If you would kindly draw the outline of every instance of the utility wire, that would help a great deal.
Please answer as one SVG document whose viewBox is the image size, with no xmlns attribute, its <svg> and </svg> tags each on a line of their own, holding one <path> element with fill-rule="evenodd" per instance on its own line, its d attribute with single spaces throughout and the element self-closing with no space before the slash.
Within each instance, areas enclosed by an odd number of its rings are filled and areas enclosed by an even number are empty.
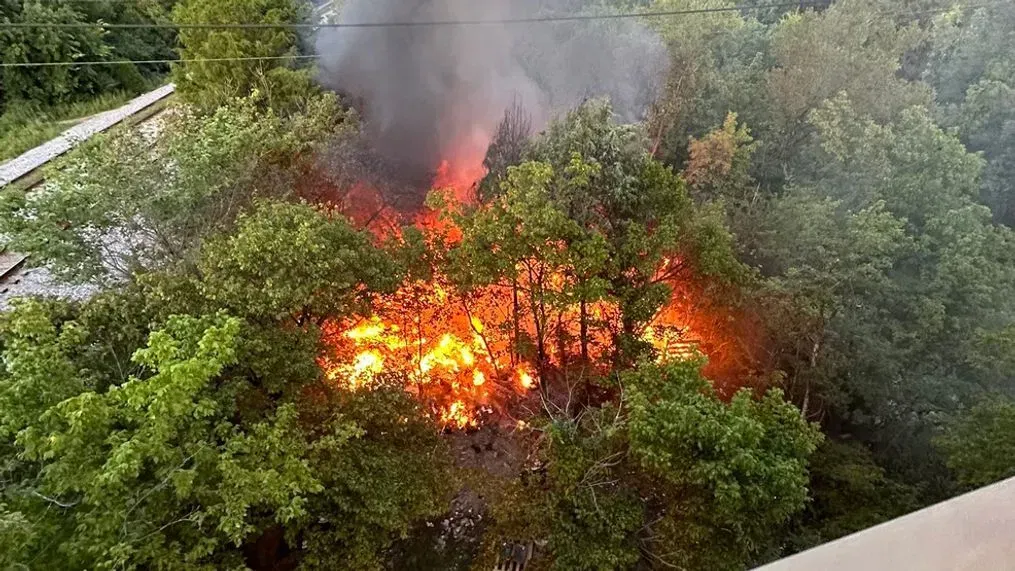
<svg viewBox="0 0 1015 571">
<path fill-rule="evenodd" d="M 284 56 L 261 56 L 239 57 L 176 59 L 129 60 L 92 61 L 58 62 L 30 62 L 0 63 L 0 68 L 15 67 L 53 67 L 110 65 L 127 64 L 156 64 L 179 63 L 224 62 L 257 61 L 306 59 L 318 59 L 320 55 L 286 55 Z"/>
<path fill-rule="evenodd" d="M 963 11 L 974 10 L 982 8 L 989 8 L 997 6 L 1011 5 L 1013 3 L 1009 0 L 1001 0 L 1001 1 L 978 4 L 974 4 L 959 6 L 951 6 L 947 8 L 933 8 L 921 10 L 912 9 L 908 10 L 900 10 L 890 13 L 885 14 L 887 15 L 915 16 L 950 12 L 954 10 Z"/>
<path fill-rule="evenodd" d="M 342 23 L 116 23 L 94 22 L 61 23 L 39 22 L 0 22 L 0 29 L 32 28 L 67 29 L 88 29 L 92 28 L 113 29 L 325 29 L 348 28 L 390 28 L 468 26 L 525 24 L 648 18 L 731 12 L 741 12 L 771 8 L 809 8 L 830 6 L 829 0 L 800 0 L 790 2 L 711 8 L 618 13 L 614 14 L 589 14 L 492 19 L 411 21 Z M 947 12 L 953 10 L 969 10 L 1011 4 L 1010 0 L 988 3 L 915 11 L 905 11 L 887 12 L 881 15 L 916 15 Z"/>
<path fill-rule="evenodd" d="M 720 8 L 597 15 L 584 15 L 496 20 L 474 20 L 378 23 L 326 24 L 199 24 L 192 25 L 160 24 L 40 24 L 0 23 L 0 29 L 12 27 L 93 27 L 98 26 L 128 28 L 162 28 L 185 27 L 214 28 L 253 28 L 326 27 L 335 28 L 435 26 L 519 23 L 556 22 L 684 15 L 779 7 L 810 7 L 818 5 L 825 6 L 827 2 L 819 0 L 815 2 L 791 2 L 776 4 L 763 4 L 737 8 Z M 52 62 L 24 62 L 0 63 L 0 68 L 15 68 L 89 66 L 130 64 L 154 64 L 291 60 L 319 59 L 319 55 L 287 55 L 283 56 L 268 56 L 170 59 Z M 899 11 L 882 13 L 883 16 L 940 13 L 957 10 L 969 10 L 1011 4 L 1009 0 L 990 3 L 908 12 Z"/>
<path fill-rule="evenodd" d="M 823 0 L 810 0 L 756 5 L 748 6 L 617 13 L 615 14 L 591 14 L 494 19 L 450 20 L 344 23 L 202 23 L 191 24 L 185 23 L 137 23 L 117 24 L 100 22 L 86 23 L 44 23 L 20 22 L 0 23 L 0 28 L 41 28 L 64 29 L 89 28 L 126 29 L 143 28 L 198 29 L 308 29 L 331 28 L 391 28 L 414 27 L 500 25 L 584 21 L 663 17 L 756 10 L 755 9 L 828 6 L 828 2 Z"/>
</svg>

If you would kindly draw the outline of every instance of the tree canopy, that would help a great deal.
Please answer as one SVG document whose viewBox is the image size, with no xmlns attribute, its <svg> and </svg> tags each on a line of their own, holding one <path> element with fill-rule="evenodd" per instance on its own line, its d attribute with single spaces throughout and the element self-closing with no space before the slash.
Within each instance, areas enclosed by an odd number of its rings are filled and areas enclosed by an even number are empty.
<svg viewBox="0 0 1015 571">
<path fill-rule="evenodd" d="M 173 77 L 181 94 L 193 105 L 206 110 L 213 110 L 233 98 L 246 96 L 252 89 L 258 89 L 270 104 L 281 114 L 288 110 L 289 101 L 312 96 L 315 89 L 299 57 L 303 52 L 303 41 L 293 29 L 284 27 L 285 24 L 305 23 L 308 18 L 310 4 L 304 0 L 181 0 L 174 8 L 172 14 L 174 21 L 183 25 L 208 23 L 227 24 L 284 25 L 278 28 L 220 29 L 196 27 L 182 28 L 179 34 L 179 57 L 184 60 L 197 60 L 231 58 L 248 58 L 235 61 L 186 61 L 174 65 Z"/>
<path fill-rule="evenodd" d="M 183 27 L 179 32 L 71 26 L 33 35 L 30 28 L 0 27 L 0 61 L 266 58 L 247 62 L 180 62 L 171 71 L 182 95 L 151 129 L 110 131 L 56 161 L 39 187 L 0 190 L 0 237 L 59 282 L 88 287 L 76 300 L 37 295 L 4 303 L 0 329 L 0 566 L 33 568 L 470 569 L 514 559 L 537 569 L 743 569 L 846 535 L 1015 473 L 1015 189 L 1014 10 L 934 1 L 841 0 L 775 8 L 752 2 L 681 0 L 606 3 L 626 10 L 681 11 L 680 17 L 652 17 L 642 29 L 670 60 L 641 119 L 596 94 L 556 115 L 515 94 L 499 127 L 469 123 L 467 148 L 488 137 L 488 154 L 434 164 L 432 188 L 422 188 L 369 144 L 379 118 L 351 110 L 372 105 L 321 89 L 302 60 L 310 38 L 285 25 L 310 21 L 310 5 L 294 0 L 191 0 L 137 3 L 0 0 L 0 22 L 264 24 L 254 28 Z M 140 64 L 120 67 L 2 68 L 0 106 L 67 103 L 107 90 L 134 90 L 167 69 Z M 375 32 L 400 49 L 412 49 L 413 26 Z M 427 86 L 441 92 L 462 78 L 447 73 Z M 452 123 L 476 110 L 449 100 Z M 488 75 L 506 81 L 510 74 L 492 64 Z M 532 87 L 566 80 L 542 74 Z M 635 100 L 652 90 L 631 84 Z"/>
<path fill-rule="evenodd" d="M 0 62 L 7 64 L 24 63 L 51 63 L 85 61 L 136 61 L 172 59 L 176 38 L 175 30 L 164 28 L 143 28 L 145 24 L 165 25 L 170 22 L 169 8 L 173 2 L 153 0 L 126 3 L 107 0 L 80 2 L 73 0 L 4 0 L 0 5 L 0 22 L 20 25 L 37 24 L 38 27 L 0 27 Z M 100 66 L 5 67 L 0 72 L 0 114 L 15 106 L 44 106 L 82 99 L 104 92 L 120 90 L 139 92 L 169 69 L 166 64 L 119 64 Z M 104 30 L 100 26 L 53 28 L 47 24 L 80 25 L 99 22 L 142 26 L 135 29 Z"/>
</svg>

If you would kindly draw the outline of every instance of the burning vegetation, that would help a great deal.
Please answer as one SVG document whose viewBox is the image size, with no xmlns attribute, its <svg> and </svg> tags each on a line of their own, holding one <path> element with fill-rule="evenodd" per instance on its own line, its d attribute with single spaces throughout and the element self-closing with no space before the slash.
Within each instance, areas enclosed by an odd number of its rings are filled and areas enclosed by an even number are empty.
<svg viewBox="0 0 1015 571">
<path fill-rule="evenodd" d="M 671 173 L 661 169 L 656 194 L 660 216 L 634 222 L 610 212 L 598 192 L 614 192 L 594 159 L 584 164 L 575 157 L 557 174 L 549 162 L 531 162 L 507 172 L 490 173 L 500 181 L 488 201 L 476 199 L 480 181 L 488 173 L 477 156 L 439 163 L 426 207 L 410 216 L 387 206 L 382 192 L 357 180 L 343 202 L 351 218 L 370 228 L 379 241 L 396 242 L 399 248 L 417 253 L 406 278 L 396 291 L 373 295 L 371 315 L 327 321 L 323 329 L 328 352 L 319 359 L 329 381 L 354 390 L 397 378 L 445 428 L 474 428 L 487 421 L 514 427 L 538 408 L 538 398 L 553 400 L 565 391 L 569 401 L 577 394 L 588 402 L 601 401 L 611 393 L 594 382 L 608 377 L 617 366 L 648 357 L 659 362 L 721 352 L 714 317 L 692 290 L 698 287 L 690 259 L 698 255 L 683 243 L 688 205 L 682 188 Z M 585 207 L 585 224 L 578 223 L 564 210 Z M 609 113 L 608 108 L 590 106 L 582 113 Z M 625 228 L 611 235 L 610 226 Z"/>
<path fill-rule="evenodd" d="M 305 13 L 297 0 L 179 0 L 173 10 L 183 59 L 172 67 L 180 98 L 152 129 L 118 129 L 60 158 L 39 187 L 0 195 L 0 236 L 30 261 L 0 295 L 0 427 L 4 473 L 2 562 L 19 568 L 358 569 L 740 569 L 862 529 L 965 490 L 1014 475 L 1015 422 L 1015 119 L 1012 5 L 938 2 L 825 1 L 785 7 L 699 0 L 344 0 L 335 27 L 314 25 L 318 57 L 308 58 Z M 51 77 L 31 67 L 71 64 L 83 35 L 26 31 L 0 92 L 15 120 L 84 97 L 95 66 L 68 65 Z M 102 28 L 105 2 L 9 2 L 0 12 L 39 30 L 65 20 Z M 88 299 L 12 299 L 50 280 L 70 281 L 51 293 Z M 313 88 L 312 74 L 339 93 Z"/>
<path fill-rule="evenodd" d="M 492 285 L 467 293 L 461 292 L 443 276 L 429 281 L 418 281 L 401 286 L 394 294 L 376 296 L 372 317 L 332 322 L 325 325 L 325 339 L 334 352 L 321 360 L 328 379 L 354 389 L 369 385 L 380 376 L 402 376 L 406 381 L 406 389 L 420 398 L 445 427 L 476 428 L 484 417 L 497 411 L 501 418 L 510 418 L 507 405 L 526 396 L 548 378 L 605 373 L 605 369 L 593 365 L 611 360 L 612 342 L 620 322 L 616 305 L 603 302 L 574 307 L 558 312 L 548 332 L 538 331 L 540 321 L 524 308 L 531 305 L 531 284 L 522 282 L 510 290 Z M 698 351 L 698 343 L 684 315 L 668 304 L 639 332 L 640 339 L 652 346 L 659 360 L 689 358 Z M 546 345 L 542 363 L 532 351 L 534 341 L 541 338 Z M 564 281 L 559 275 L 553 281 Z"/>
</svg>

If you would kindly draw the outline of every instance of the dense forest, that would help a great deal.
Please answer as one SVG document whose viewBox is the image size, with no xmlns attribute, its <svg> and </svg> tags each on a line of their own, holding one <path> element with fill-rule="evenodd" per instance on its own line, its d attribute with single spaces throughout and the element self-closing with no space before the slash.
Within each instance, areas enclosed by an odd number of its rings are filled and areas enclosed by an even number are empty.
<svg viewBox="0 0 1015 571">
<path fill-rule="evenodd" d="M 744 569 L 812 547 L 1015 474 L 1015 30 L 1015 5 L 1001 1 L 966 5 L 948 0 L 845 0 L 777 3 L 692 0 L 520 2 L 523 15 L 583 14 L 587 19 L 535 28 L 430 26 L 307 31 L 316 7 L 296 0 L 0 0 L 0 62 L 183 59 L 175 64 L 0 68 L 0 111 L 21 113 L 173 78 L 179 98 L 151 130 L 118 130 L 88 142 L 50 166 L 41 186 L 0 190 L 0 237 L 65 283 L 88 285 L 88 296 L 17 298 L 0 317 L 0 567 L 36 569 L 489 569 L 506 558 L 521 557 L 530 569 Z M 385 5 L 431 7 L 387 16 L 388 22 L 469 20 L 450 0 L 399 2 L 347 0 L 338 21 L 383 22 Z M 24 22 L 180 23 L 155 28 L 23 28 L 4 24 Z M 266 24 L 258 28 L 208 28 L 227 23 Z"/>
</svg>

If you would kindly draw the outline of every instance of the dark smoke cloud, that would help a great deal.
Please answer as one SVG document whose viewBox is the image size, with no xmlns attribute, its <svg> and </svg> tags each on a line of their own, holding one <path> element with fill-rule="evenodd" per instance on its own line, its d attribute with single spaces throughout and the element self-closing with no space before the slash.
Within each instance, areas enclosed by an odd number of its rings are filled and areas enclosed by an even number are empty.
<svg viewBox="0 0 1015 571">
<path fill-rule="evenodd" d="M 664 75 L 667 57 L 661 41 L 638 21 L 617 19 L 577 22 L 450 26 L 339 28 L 324 30 L 317 40 L 322 83 L 356 99 L 362 108 L 371 141 L 381 155 L 405 171 L 427 176 L 443 158 L 481 158 L 507 107 L 518 100 L 539 128 L 554 114 L 572 107 L 589 97 L 609 96 L 617 113 L 627 120 L 639 119 Z M 509 19 L 539 15 L 590 13 L 588 3 L 574 0 L 347 0 L 340 17 L 342 23 L 411 22 Z"/>
</svg>

